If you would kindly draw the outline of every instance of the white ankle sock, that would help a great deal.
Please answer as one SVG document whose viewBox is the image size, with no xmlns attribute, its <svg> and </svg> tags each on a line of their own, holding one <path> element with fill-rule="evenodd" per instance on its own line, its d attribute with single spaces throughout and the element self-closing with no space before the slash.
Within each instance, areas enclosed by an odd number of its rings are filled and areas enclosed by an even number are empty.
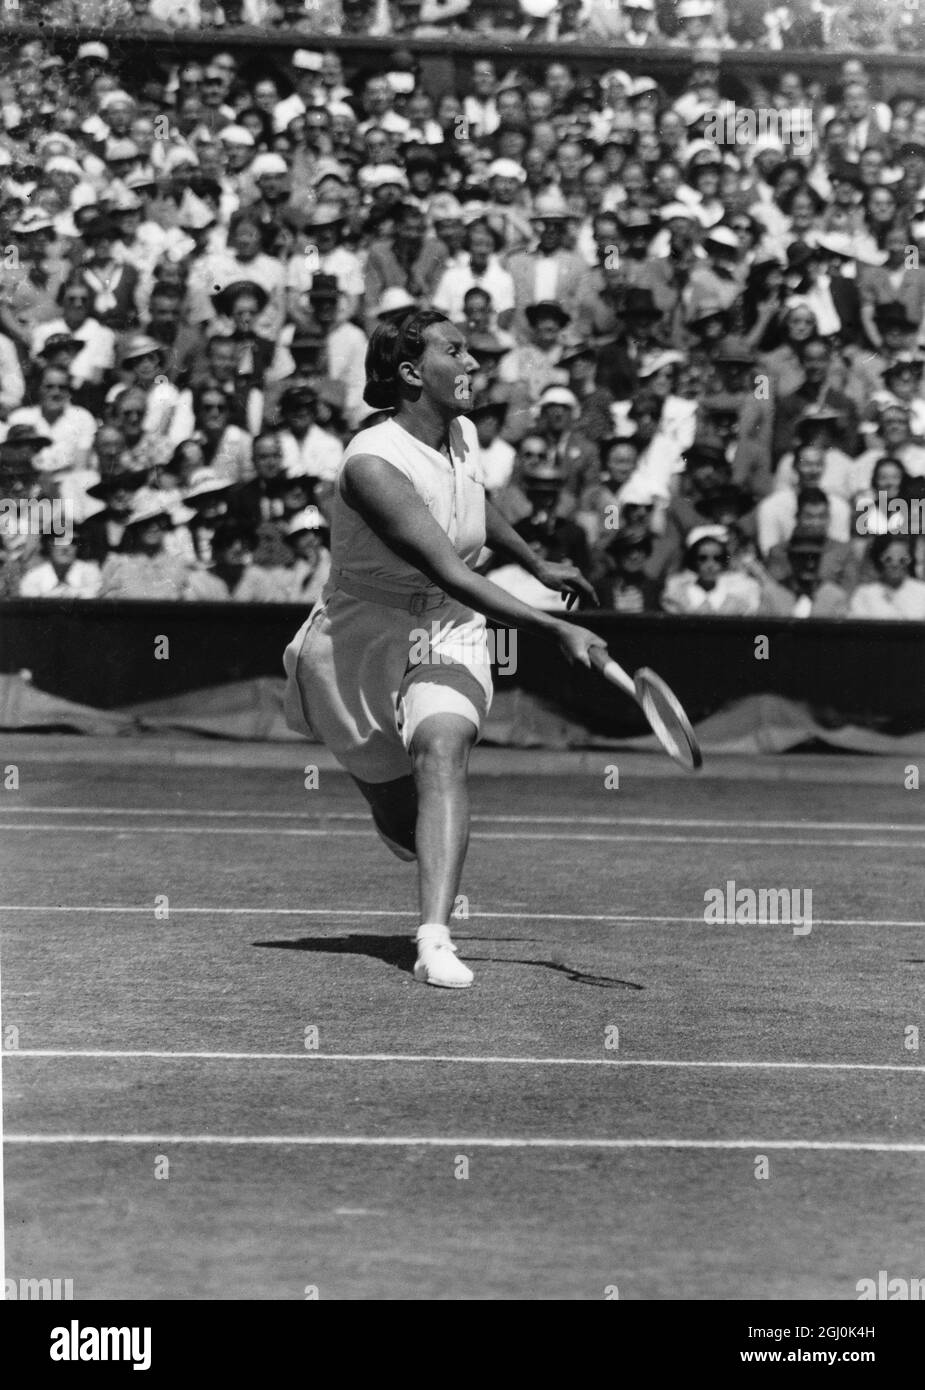
<svg viewBox="0 0 925 1390">
<path fill-rule="evenodd" d="M 423 944 L 436 945 L 447 945 L 451 943 L 450 931 L 447 925 L 439 923 L 423 923 L 418 927 L 415 940 L 419 946 Z"/>
</svg>

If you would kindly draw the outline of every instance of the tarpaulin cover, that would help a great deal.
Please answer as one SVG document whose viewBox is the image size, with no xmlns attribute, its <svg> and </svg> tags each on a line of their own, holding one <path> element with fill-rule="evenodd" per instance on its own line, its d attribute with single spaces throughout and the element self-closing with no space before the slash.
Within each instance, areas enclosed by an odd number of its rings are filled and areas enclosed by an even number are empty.
<svg viewBox="0 0 925 1390">
<path fill-rule="evenodd" d="M 0 676 L 0 728 L 7 730 L 69 730 L 84 734 L 128 736 L 159 731 L 245 741 L 300 741 L 284 724 L 282 709 L 284 680 L 266 677 L 217 686 L 105 712 L 44 693 L 19 675 Z M 746 696 L 702 720 L 696 727 L 704 752 L 750 755 L 781 752 L 813 744 L 866 754 L 925 755 L 925 731 L 896 738 L 848 723 L 834 729 L 820 723 L 806 706 L 776 694 Z M 483 744 L 516 748 L 635 748 L 645 752 L 658 746 L 653 738 L 609 738 L 593 732 L 551 702 L 520 688 L 507 688 L 499 681 L 495 702 L 483 736 Z"/>
</svg>

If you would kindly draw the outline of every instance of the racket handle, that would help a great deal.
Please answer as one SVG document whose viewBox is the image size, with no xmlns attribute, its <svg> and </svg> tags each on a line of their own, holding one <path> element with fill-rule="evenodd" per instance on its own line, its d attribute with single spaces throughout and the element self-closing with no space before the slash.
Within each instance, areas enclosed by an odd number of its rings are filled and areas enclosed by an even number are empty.
<svg viewBox="0 0 925 1390">
<path fill-rule="evenodd" d="M 607 681 L 621 689 L 634 700 L 637 698 L 636 688 L 633 680 L 623 668 L 612 658 L 604 647 L 592 647 L 589 653 L 589 657 L 591 664 Z"/>
</svg>

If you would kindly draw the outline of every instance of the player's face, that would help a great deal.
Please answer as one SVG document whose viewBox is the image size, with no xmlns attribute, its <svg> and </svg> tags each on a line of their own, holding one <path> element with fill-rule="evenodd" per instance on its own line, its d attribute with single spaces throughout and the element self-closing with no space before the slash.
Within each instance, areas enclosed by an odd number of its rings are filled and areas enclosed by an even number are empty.
<svg viewBox="0 0 925 1390">
<path fill-rule="evenodd" d="M 418 365 L 418 370 L 426 395 L 442 410 L 457 414 L 465 413 L 472 403 L 472 374 L 477 370 L 478 362 L 468 351 L 464 337 L 454 325 L 447 323 L 431 325 L 425 332 L 425 351 Z"/>
</svg>

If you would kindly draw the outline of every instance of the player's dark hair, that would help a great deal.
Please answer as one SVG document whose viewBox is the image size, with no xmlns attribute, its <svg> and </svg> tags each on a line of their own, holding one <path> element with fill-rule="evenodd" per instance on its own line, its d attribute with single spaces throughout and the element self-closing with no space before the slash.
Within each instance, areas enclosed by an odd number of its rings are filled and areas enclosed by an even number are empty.
<svg viewBox="0 0 925 1390">
<path fill-rule="evenodd" d="M 400 401 L 400 385 L 399 370 L 402 363 L 419 361 L 425 350 L 424 332 L 435 324 L 449 322 L 447 316 L 435 310 L 409 310 L 405 316 L 383 322 L 373 332 L 367 350 L 365 364 L 367 382 L 364 392 L 364 401 L 374 409 L 383 410 L 397 407 Z"/>
</svg>

